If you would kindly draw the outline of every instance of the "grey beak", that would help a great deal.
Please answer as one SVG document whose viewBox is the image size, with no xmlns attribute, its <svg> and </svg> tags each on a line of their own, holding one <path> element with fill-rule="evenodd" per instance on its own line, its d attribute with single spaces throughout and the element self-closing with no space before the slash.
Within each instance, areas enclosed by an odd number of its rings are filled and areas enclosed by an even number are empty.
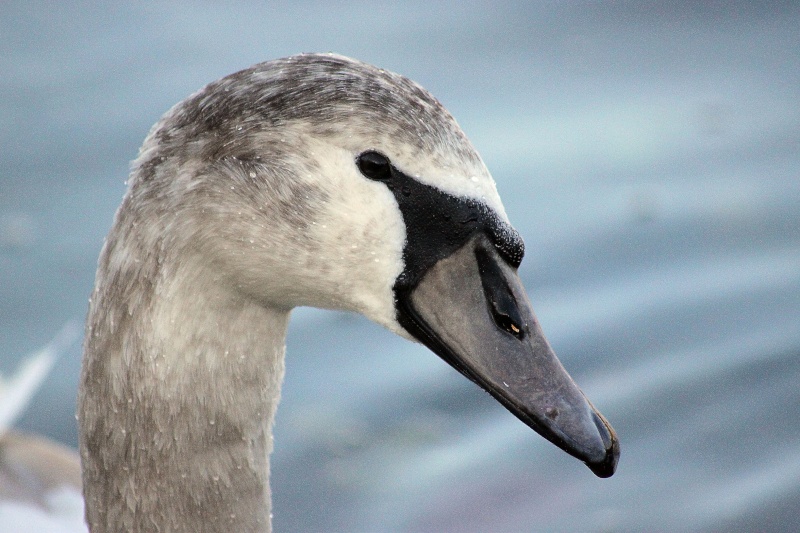
<svg viewBox="0 0 800 533">
<path fill-rule="evenodd" d="M 478 234 L 460 249 L 438 262 L 426 272 L 414 289 L 398 300 L 398 311 L 404 325 L 412 334 L 465 376 L 483 388 L 521 420 L 549 441 L 585 463 L 598 477 L 610 477 L 615 471 L 619 456 L 619 442 L 612 427 L 587 399 L 563 367 L 547 341 L 535 316 L 516 270 L 505 262 L 485 236 Z"/>
</svg>

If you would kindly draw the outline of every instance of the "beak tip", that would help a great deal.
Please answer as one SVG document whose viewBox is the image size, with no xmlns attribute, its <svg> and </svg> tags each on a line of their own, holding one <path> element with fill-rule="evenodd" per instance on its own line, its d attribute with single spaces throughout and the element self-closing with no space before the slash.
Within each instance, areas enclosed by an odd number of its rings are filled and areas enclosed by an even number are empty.
<svg viewBox="0 0 800 533">
<path fill-rule="evenodd" d="M 618 441 L 615 440 L 614 445 L 607 453 L 605 457 L 601 462 L 595 463 L 586 463 L 590 470 L 599 478 L 609 478 L 615 473 L 619 458 L 619 448 Z"/>
<path fill-rule="evenodd" d="M 601 478 L 607 478 L 612 476 L 615 472 L 619 460 L 620 450 L 619 441 L 614 431 L 605 419 L 595 409 L 593 416 L 595 424 L 605 446 L 606 452 L 602 460 L 597 462 L 586 462 L 586 464 L 595 475 Z"/>
</svg>

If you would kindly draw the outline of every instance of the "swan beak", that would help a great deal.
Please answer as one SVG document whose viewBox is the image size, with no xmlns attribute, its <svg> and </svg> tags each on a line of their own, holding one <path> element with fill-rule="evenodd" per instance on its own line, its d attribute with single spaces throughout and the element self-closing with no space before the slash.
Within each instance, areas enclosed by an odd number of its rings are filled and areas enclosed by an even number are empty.
<svg viewBox="0 0 800 533">
<path fill-rule="evenodd" d="M 612 427 L 587 399 L 560 363 L 541 330 L 516 269 L 505 262 L 485 237 L 478 235 L 456 252 L 438 262 L 428 270 L 413 289 L 398 296 L 398 319 L 408 331 L 465 376 L 483 388 L 521 420 L 549 441 L 585 463 L 600 478 L 610 477 L 615 471 L 619 456 L 619 441 Z"/>
</svg>

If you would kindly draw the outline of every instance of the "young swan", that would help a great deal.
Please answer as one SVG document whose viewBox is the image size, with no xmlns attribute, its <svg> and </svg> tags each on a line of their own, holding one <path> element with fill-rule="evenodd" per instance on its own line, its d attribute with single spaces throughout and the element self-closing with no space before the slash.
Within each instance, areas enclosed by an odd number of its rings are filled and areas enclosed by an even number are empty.
<svg viewBox="0 0 800 533">
<path fill-rule="evenodd" d="M 451 115 L 424 89 L 406 78 L 342 56 L 308 54 L 262 63 L 212 83 L 172 108 L 151 130 L 132 169 L 128 189 L 102 251 L 88 316 L 79 399 L 80 446 L 87 520 L 92 532 L 147 531 L 270 531 L 269 453 L 272 447 L 271 429 L 284 371 L 285 334 L 291 308 L 302 305 L 355 311 L 405 337 L 422 342 L 547 439 L 584 462 L 600 477 L 611 476 L 620 452 L 615 433 L 568 376 L 542 334 L 516 272 L 523 255 L 523 242 L 509 223 L 488 170 Z"/>
</svg>

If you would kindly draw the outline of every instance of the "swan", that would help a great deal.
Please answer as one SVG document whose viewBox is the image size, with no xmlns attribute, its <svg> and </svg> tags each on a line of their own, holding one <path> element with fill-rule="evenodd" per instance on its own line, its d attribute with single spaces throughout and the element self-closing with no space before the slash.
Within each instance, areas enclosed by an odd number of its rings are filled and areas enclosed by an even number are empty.
<svg viewBox="0 0 800 533">
<path fill-rule="evenodd" d="M 548 440 L 587 464 L 598 477 L 613 475 L 620 450 L 616 434 L 567 374 L 543 335 L 516 271 L 523 256 L 523 241 L 510 224 L 487 167 L 450 114 L 421 86 L 399 75 L 336 54 L 304 54 L 262 63 L 215 81 L 173 107 L 153 126 L 132 166 L 127 189 L 101 253 L 87 318 L 78 403 L 79 445 L 87 522 L 91 532 L 146 531 L 271 531 L 269 468 L 273 422 L 284 372 L 285 335 L 292 308 L 308 306 L 357 312 L 401 336 L 424 344 Z"/>
</svg>

